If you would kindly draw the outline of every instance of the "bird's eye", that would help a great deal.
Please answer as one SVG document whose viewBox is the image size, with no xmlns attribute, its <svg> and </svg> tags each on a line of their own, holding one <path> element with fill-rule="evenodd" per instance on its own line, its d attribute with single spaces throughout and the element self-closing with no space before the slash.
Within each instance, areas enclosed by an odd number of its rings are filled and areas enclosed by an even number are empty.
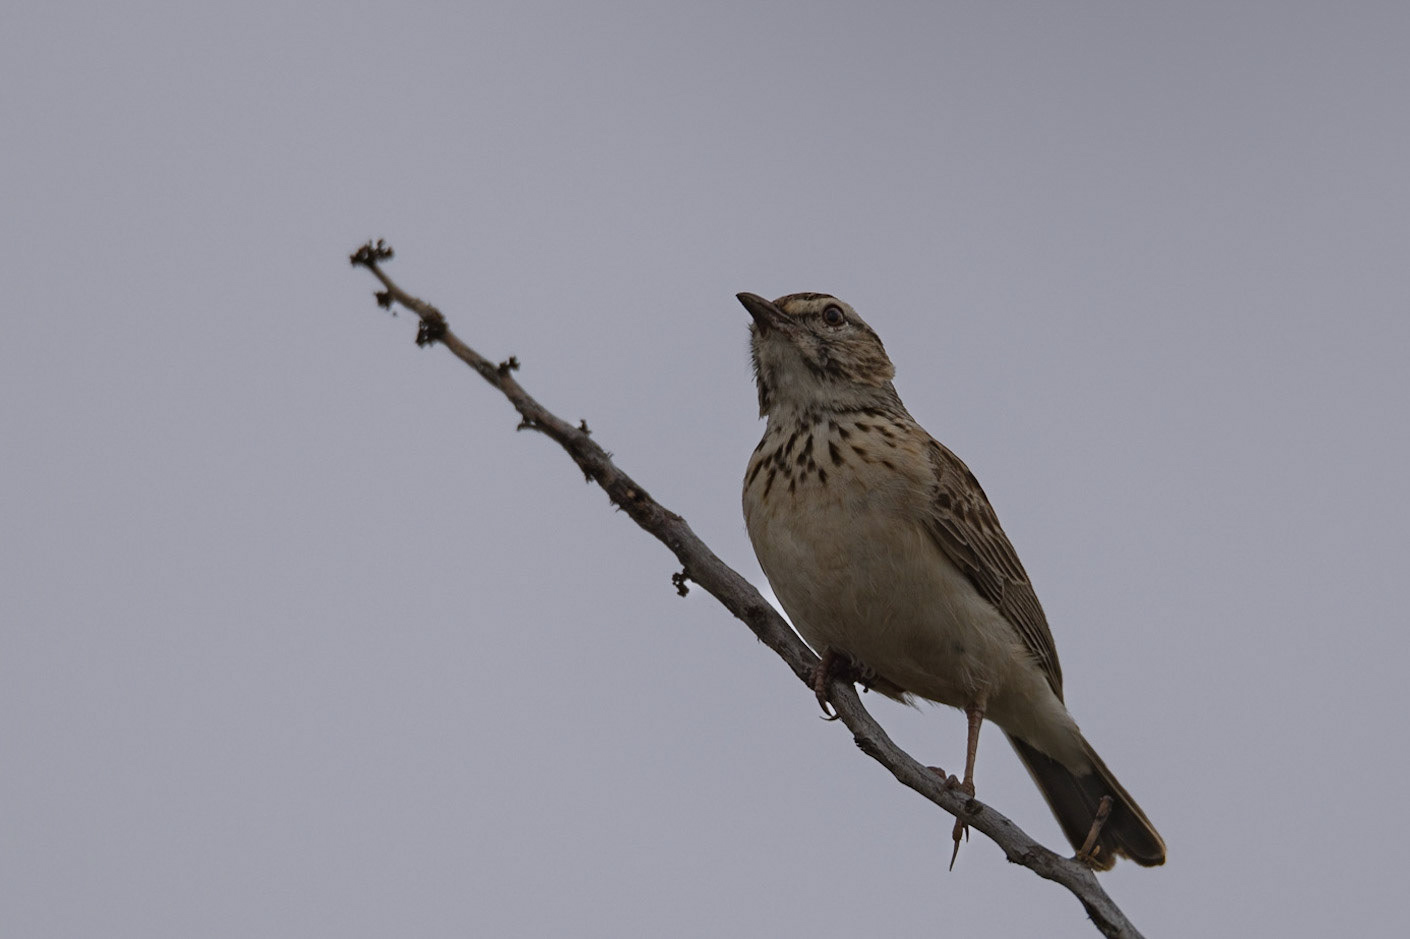
<svg viewBox="0 0 1410 939">
<path fill-rule="evenodd" d="M 835 305 L 829 305 L 824 310 L 822 316 L 824 323 L 830 326 L 835 327 L 842 325 L 845 321 L 845 316 L 841 308 Z"/>
</svg>

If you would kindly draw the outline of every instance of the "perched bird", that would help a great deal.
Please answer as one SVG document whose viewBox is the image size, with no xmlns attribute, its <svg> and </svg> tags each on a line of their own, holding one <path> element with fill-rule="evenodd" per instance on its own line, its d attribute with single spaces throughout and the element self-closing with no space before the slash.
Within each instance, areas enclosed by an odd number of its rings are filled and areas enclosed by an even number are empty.
<svg viewBox="0 0 1410 939">
<path fill-rule="evenodd" d="M 743 488 L 743 508 L 750 539 L 771 586 L 800 634 L 824 659 L 814 686 L 824 704 L 830 671 L 840 664 L 865 685 L 900 701 L 915 696 L 965 710 L 970 722 L 963 788 L 973 794 L 973 771 L 980 727 L 986 718 L 1004 730 L 1080 857 L 1095 869 L 1109 869 L 1119 856 L 1150 867 L 1165 862 L 1165 844 L 1146 816 L 1086 741 L 1064 704 L 1061 672 L 1051 632 L 1028 577 L 980 485 L 963 462 L 912 419 L 893 386 L 894 368 L 877 334 L 846 303 L 823 293 L 798 293 L 771 301 L 743 292 L 737 297 L 752 317 L 751 348 L 760 406 L 768 425 L 749 462 Z"/>
</svg>

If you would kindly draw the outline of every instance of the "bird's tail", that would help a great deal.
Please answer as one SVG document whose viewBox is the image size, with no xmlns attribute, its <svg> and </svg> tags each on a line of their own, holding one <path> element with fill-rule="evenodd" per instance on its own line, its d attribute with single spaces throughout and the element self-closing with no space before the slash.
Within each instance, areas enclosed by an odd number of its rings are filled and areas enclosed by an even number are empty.
<svg viewBox="0 0 1410 939">
<path fill-rule="evenodd" d="M 1019 738 L 1010 736 L 1009 740 L 1048 803 L 1065 835 L 1075 848 L 1080 849 L 1087 840 L 1102 797 L 1111 796 L 1111 810 L 1090 853 L 1090 861 L 1097 870 L 1109 870 L 1117 857 L 1126 857 L 1145 867 L 1164 864 L 1166 854 L 1164 842 L 1143 812 L 1085 740 L 1081 742 L 1092 767 L 1090 772 L 1079 775 Z"/>
</svg>

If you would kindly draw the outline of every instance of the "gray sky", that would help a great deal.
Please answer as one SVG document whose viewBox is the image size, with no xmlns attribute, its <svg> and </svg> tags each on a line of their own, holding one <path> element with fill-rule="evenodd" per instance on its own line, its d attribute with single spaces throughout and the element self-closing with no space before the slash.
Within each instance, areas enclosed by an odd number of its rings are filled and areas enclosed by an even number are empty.
<svg viewBox="0 0 1410 939">
<path fill-rule="evenodd" d="M 891 781 L 766 650 L 701 591 L 676 598 L 671 556 L 617 513 L 546 439 L 516 432 L 508 405 L 442 350 L 416 350 L 411 319 L 384 315 L 345 256 L 367 237 L 388 237 L 400 253 L 390 270 L 489 357 L 519 356 L 525 385 L 567 419 L 585 418 L 620 463 L 742 571 L 759 581 L 738 508 L 739 480 L 760 432 L 737 292 L 831 291 L 852 303 L 887 340 L 909 409 L 976 470 L 1035 581 L 1060 648 L 1071 710 L 1169 842 L 1165 869 L 1117 868 L 1103 883 L 1148 936 L 1405 932 L 1406 748 L 1406 352 L 1410 345 L 1410 8 L 1403 3 L 899 4 L 864 12 L 837 4 L 630 5 L 250 3 L 214 11 L 177 3 L 13 5 L 1 34 L 0 266 L 8 292 L 0 364 L 0 914 L 11 937 L 1094 935 L 1076 903 L 975 838 L 947 874 L 949 818 Z M 992 728 L 980 748 L 979 794 L 1054 847 L 1062 840 L 1025 773 Z M 878 718 L 922 761 L 960 766 L 962 716 L 870 699 Z"/>
</svg>

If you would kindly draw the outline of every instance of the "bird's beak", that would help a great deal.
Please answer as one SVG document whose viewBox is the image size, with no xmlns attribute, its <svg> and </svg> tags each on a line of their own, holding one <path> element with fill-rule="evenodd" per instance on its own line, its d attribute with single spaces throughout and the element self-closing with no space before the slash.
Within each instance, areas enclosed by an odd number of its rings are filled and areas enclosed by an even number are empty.
<svg viewBox="0 0 1410 939">
<path fill-rule="evenodd" d="M 737 293 L 737 298 L 753 318 L 756 325 L 762 333 L 777 328 L 785 328 L 789 323 L 789 319 L 774 303 L 754 294 L 746 292 Z"/>
</svg>

